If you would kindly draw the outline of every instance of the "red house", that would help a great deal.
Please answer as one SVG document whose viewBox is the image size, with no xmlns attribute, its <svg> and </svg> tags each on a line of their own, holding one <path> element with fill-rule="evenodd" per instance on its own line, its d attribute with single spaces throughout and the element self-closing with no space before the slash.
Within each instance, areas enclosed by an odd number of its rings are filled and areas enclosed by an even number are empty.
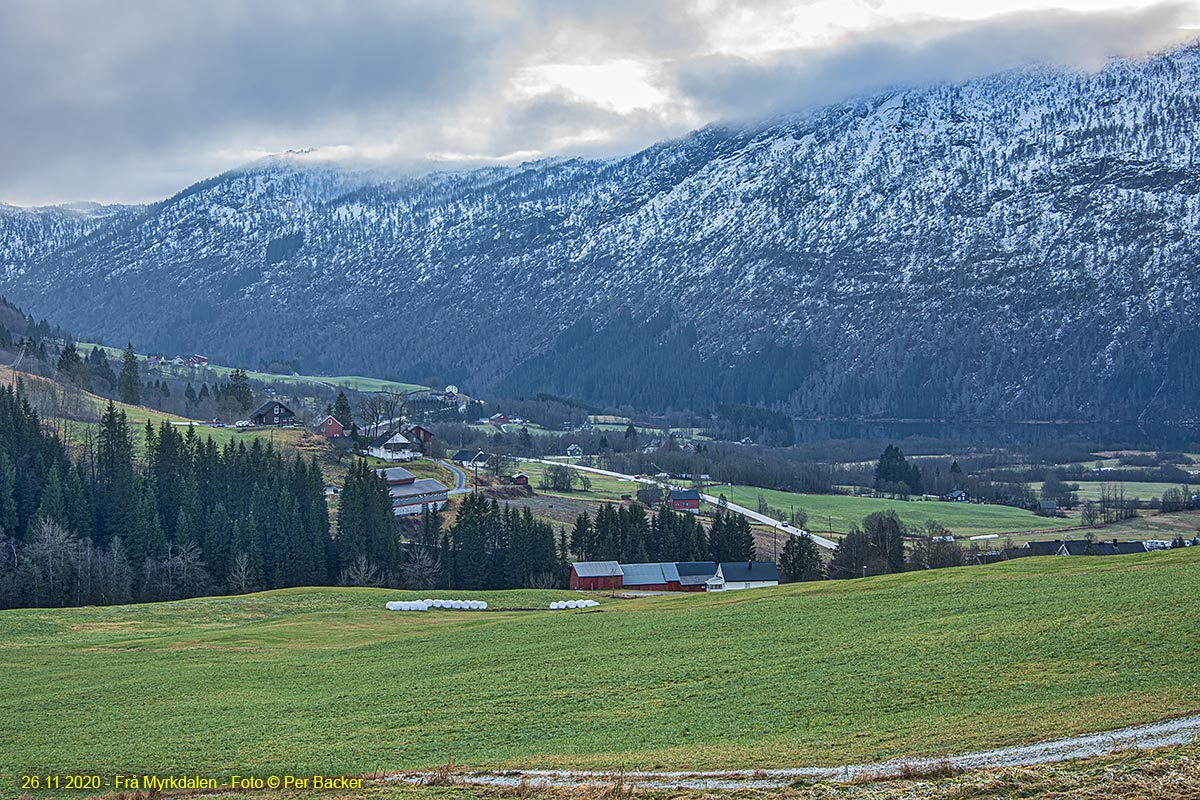
<svg viewBox="0 0 1200 800">
<path fill-rule="evenodd" d="M 526 486 L 529 484 L 529 478 L 524 472 L 520 472 L 510 476 L 510 481 L 513 485 Z"/>
<path fill-rule="evenodd" d="M 618 589 L 623 587 L 623 571 L 621 565 L 615 561 L 600 561 L 598 562 L 577 562 L 572 565 L 569 580 L 569 585 L 572 590 L 595 590 Z"/>
<path fill-rule="evenodd" d="M 404 430 L 405 435 L 411 439 L 419 442 L 423 445 L 427 445 L 434 438 L 434 434 L 430 431 L 418 425 L 414 425 Z"/>
<path fill-rule="evenodd" d="M 318 423 L 316 427 L 317 431 L 328 438 L 334 438 L 341 437 L 346 435 L 344 428 L 340 422 L 332 415 L 328 415 Z"/>
<path fill-rule="evenodd" d="M 700 495 L 696 490 L 680 489 L 671 489 L 669 493 L 667 504 L 673 511 L 683 511 L 695 514 L 699 514 L 700 502 Z"/>
</svg>

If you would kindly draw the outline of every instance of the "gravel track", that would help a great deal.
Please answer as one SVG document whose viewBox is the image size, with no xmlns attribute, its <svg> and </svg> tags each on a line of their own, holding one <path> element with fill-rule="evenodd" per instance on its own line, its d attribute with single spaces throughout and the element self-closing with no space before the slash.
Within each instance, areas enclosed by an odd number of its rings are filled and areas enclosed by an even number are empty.
<svg viewBox="0 0 1200 800">
<path fill-rule="evenodd" d="M 1023 745 L 935 758 L 901 758 L 881 762 L 833 767 L 807 767 L 746 771 L 672 772 L 618 772 L 551 770 L 469 771 L 452 773 L 453 783 L 514 787 L 522 782 L 535 787 L 563 787 L 620 782 L 648 788 L 668 788 L 726 790 L 749 788 L 779 788 L 803 779 L 847 781 L 874 777 L 881 778 L 909 770 L 916 772 L 938 769 L 964 770 L 989 767 L 1006 767 L 1058 762 L 1097 756 L 1127 749 L 1148 749 L 1189 743 L 1200 736 L 1200 715 L 1193 715 L 1164 722 Z M 446 777 L 430 771 L 397 775 L 389 779 L 412 783 L 426 783 Z"/>
</svg>

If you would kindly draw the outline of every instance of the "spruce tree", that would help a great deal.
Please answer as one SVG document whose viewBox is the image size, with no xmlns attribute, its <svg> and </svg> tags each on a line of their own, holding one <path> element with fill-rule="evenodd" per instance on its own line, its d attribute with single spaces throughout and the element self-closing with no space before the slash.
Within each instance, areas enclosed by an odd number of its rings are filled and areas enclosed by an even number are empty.
<svg viewBox="0 0 1200 800">
<path fill-rule="evenodd" d="M 343 391 L 339 391 L 334 403 L 332 411 L 332 415 L 344 428 L 348 429 L 353 421 L 352 410 L 348 399 Z"/>
<path fill-rule="evenodd" d="M 779 564 L 782 580 L 787 582 L 819 580 L 824 577 L 824 565 L 818 547 L 809 534 L 790 535 L 782 551 Z"/>
<path fill-rule="evenodd" d="M 131 343 L 128 343 L 123 356 L 118 389 L 121 401 L 129 405 L 139 405 L 141 400 L 141 384 L 137 359 Z"/>
</svg>

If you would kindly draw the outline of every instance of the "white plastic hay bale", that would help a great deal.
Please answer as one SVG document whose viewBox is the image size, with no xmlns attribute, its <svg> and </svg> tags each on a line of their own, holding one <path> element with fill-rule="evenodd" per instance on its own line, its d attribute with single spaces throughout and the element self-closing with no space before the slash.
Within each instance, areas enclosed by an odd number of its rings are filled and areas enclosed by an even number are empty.
<svg viewBox="0 0 1200 800">
<path fill-rule="evenodd" d="M 430 599 L 424 599 L 422 602 L 424 603 L 426 607 L 430 607 L 434 605 L 434 600 Z"/>
<path fill-rule="evenodd" d="M 467 610 L 477 610 L 477 601 L 469 600 L 464 602 L 464 608 Z"/>
<path fill-rule="evenodd" d="M 589 607 L 588 608 L 597 606 L 600 604 L 594 600 L 589 599 L 584 601 L 585 607 Z"/>
<path fill-rule="evenodd" d="M 566 609 L 575 609 L 579 607 L 579 601 L 571 600 L 566 602 Z"/>
<path fill-rule="evenodd" d="M 471 601 L 471 610 L 483 610 L 485 607 L 485 603 L 482 601 L 475 600 L 477 601 Z"/>
<path fill-rule="evenodd" d="M 396 601 L 388 601 L 385 605 L 386 610 L 399 610 L 399 603 Z"/>
<path fill-rule="evenodd" d="M 561 609 L 562 605 L 560 601 L 555 601 L 550 603 L 549 610 L 557 610 Z"/>
<path fill-rule="evenodd" d="M 487 610 L 488 608 L 488 603 L 485 601 L 479 601 L 479 609 L 482 610 Z"/>
<path fill-rule="evenodd" d="M 460 610 L 463 608 L 463 601 L 459 600 L 453 600 L 451 606 L 453 609 Z"/>
</svg>

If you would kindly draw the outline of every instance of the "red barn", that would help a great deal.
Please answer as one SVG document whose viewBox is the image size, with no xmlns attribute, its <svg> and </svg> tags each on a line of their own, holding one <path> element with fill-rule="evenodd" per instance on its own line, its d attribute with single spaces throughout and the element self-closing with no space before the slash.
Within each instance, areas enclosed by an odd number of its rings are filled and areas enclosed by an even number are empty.
<svg viewBox="0 0 1200 800">
<path fill-rule="evenodd" d="M 621 565 L 615 561 L 599 561 L 597 562 L 577 562 L 572 565 L 569 581 L 569 587 L 573 590 L 594 590 L 617 589 L 622 588 L 623 582 L 623 571 Z"/>
<path fill-rule="evenodd" d="M 623 572 L 622 587 L 627 590 L 648 591 L 682 591 L 681 579 L 676 566 L 674 562 L 626 564 L 620 566 Z"/>
<path fill-rule="evenodd" d="M 332 415 L 328 415 L 318 423 L 316 427 L 317 431 L 328 438 L 334 438 L 341 437 L 346 435 L 344 428 L 340 422 Z"/>
<path fill-rule="evenodd" d="M 698 492 L 694 490 L 684 489 L 671 489 L 668 498 L 668 506 L 675 511 L 683 511 L 695 514 L 699 514 L 700 501 L 700 496 Z"/>
<path fill-rule="evenodd" d="M 524 472 L 520 472 L 511 476 L 510 480 L 513 485 L 526 486 L 529 484 L 529 478 Z"/>
</svg>

